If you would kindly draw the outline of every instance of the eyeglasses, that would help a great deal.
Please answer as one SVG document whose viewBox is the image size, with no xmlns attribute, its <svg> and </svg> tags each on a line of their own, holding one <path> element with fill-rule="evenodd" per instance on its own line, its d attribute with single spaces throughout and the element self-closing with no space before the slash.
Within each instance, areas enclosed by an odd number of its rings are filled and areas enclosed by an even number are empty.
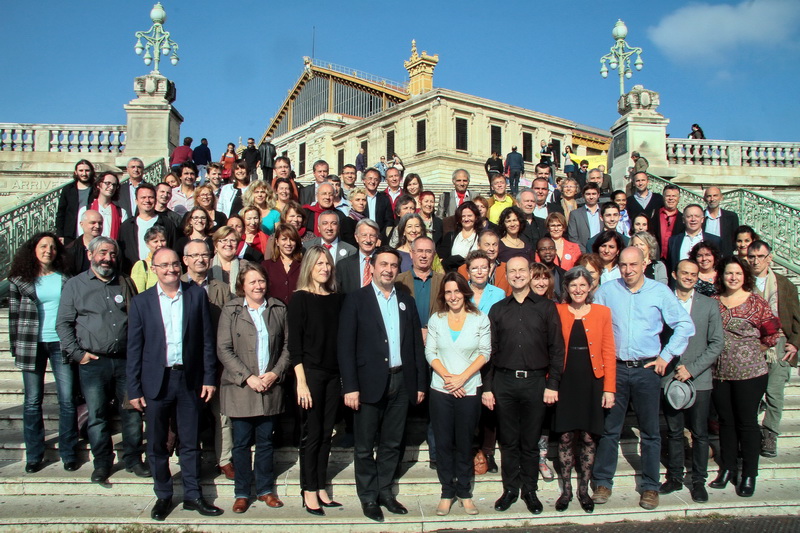
<svg viewBox="0 0 800 533">
<path fill-rule="evenodd" d="M 220 242 L 226 244 L 237 244 L 238 242 L 238 240 L 232 239 L 223 239 L 218 242 Z"/>
<path fill-rule="evenodd" d="M 119 184 L 115 182 L 114 182 L 102 181 L 104 182 L 100 182 L 99 185 L 115 188 L 119 186 Z"/>
<path fill-rule="evenodd" d="M 176 269 L 180 269 L 181 267 L 181 263 L 179 262 L 171 262 L 173 263 L 168 263 L 156 264 L 152 265 L 156 268 L 163 269 L 161 270 Z"/>
<path fill-rule="evenodd" d="M 208 253 L 195 253 L 193 254 L 186 254 L 185 257 L 188 257 L 194 260 L 201 259 L 208 259 L 212 256 Z"/>
<path fill-rule="evenodd" d="M 747 257 L 749 261 L 763 261 L 769 258 L 769 254 L 765 255 L 748 255 Z"/>
</svg>

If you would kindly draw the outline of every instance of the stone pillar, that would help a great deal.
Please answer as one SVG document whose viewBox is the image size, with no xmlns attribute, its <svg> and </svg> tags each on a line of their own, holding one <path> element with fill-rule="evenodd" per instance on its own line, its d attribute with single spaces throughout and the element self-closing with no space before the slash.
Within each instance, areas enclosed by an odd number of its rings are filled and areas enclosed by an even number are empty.
<svg viewBox="0 0 800 533">
<path fill-rule="evenodd" d="M 124 154 L 118 161 L 123 166 L 130 157 L 139 157 L 147 164 L 157 159 L 169 156 L 176 146 L 180 145 L 180 126 L 184 119 L 172 104 L 176 98 L 175 84 L 162 75 L 152 74 L 135 78 L 134 90 L 138 97 L 124 106 L 127 114 L 127 124 L 126 143 Z"/>
<path fill-rule="evenodd" d="M 630 92 L 619 98 L 618 111 L 622 115 L 611 128 L 612 141 L 608 156 L 609 168 L 614 188 L 625 190 L 628 167 L 634 166 L 630 154 L 636 151 L 649 162 L 648 172 L 668 179 L 675 176 L 675 171 L 669 168 L 666 155 L 666 130 L 669 120 L 655 110 L 660 103 L 659 93 L 645 89 L 642 85 L 635 85 Z"/>
</svg>

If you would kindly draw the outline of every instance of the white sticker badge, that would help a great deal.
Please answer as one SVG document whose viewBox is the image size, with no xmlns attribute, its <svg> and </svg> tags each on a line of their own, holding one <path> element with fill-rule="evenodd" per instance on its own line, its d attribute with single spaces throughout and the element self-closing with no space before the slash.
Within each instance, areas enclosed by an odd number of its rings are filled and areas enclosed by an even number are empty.
<svg viewBox="0 0 800 533">
<path fill-rule="evenodd" d="M 344 257 L 347 253 L 348 252 L 344 249 L 340 249 L 338 253 L 339 253 L 340 256 Z"/>
<path fill-rule="evenodd" d="M 117 295 L 114 297 L 114 301 L 119 304 L 123 302 L 123 299 L 122 295 Z"/>
<path fill-rule="evenodd" d="M 406 306 L 405 303 L 401 302 L 400 301 L 399 306 L 400 310 L 404 311 L 406 310 Z"/>
</svg>

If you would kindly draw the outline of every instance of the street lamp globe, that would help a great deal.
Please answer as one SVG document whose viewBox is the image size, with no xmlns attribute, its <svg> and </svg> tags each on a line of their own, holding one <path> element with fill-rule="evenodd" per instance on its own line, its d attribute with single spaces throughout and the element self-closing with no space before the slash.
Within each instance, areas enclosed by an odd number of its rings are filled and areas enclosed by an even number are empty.
<svg viewBox="0 0 800 533">
<path fill-rule="evenodd" d="M 615 25 L 612 31 L 612 35 L 615 40 L 624 40 L 627 36 L 628 30 L 624 22 L 619 18 L 618 21 Z"/>
<path fill-rule="evenodd" d="M 166 13 L 162 6 L 160 2 L 155 4 L 150 13 L 150 17 L 153 22 L 157 24 L 163 24 L 166 20 Z"/>
</svg>

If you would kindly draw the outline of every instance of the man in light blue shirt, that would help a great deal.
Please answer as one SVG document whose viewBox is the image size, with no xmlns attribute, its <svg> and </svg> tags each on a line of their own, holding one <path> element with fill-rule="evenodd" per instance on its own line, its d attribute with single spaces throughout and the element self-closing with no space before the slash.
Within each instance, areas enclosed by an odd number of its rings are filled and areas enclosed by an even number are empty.
<svg viewBox="0 0 800 533">
<path fill-rule="evenodd" d="M 660 450 L 661 446 L 659 426 L 660 380 L 673 357 L 680 356 L 687 348 L 689 338 L 696 332 L 691 318 L 666 285 L 644 277 L 645 262 L 642 251 L 634 247 L 623 249 L 618 262 L 621 278 L 601 285 L 595 296 L 595 303 L 608 306 L 612 313 L 612 323 L 617 353 L 616 388 L 615 403 L 606 417 L 603 436 L 599 439 L 593 475 L 596 488 L 592 499 L 598 504 L 606 503 L 611 495 L 618 457 L 618 444 L 629 402 L 635 405 L 640 433 L 642 462 L 640 507 L 652 511 L 658 504 Z M 662 348 L 659 336 L 665 323 L 675 331 L 668 343 Z"/>
</svg>

